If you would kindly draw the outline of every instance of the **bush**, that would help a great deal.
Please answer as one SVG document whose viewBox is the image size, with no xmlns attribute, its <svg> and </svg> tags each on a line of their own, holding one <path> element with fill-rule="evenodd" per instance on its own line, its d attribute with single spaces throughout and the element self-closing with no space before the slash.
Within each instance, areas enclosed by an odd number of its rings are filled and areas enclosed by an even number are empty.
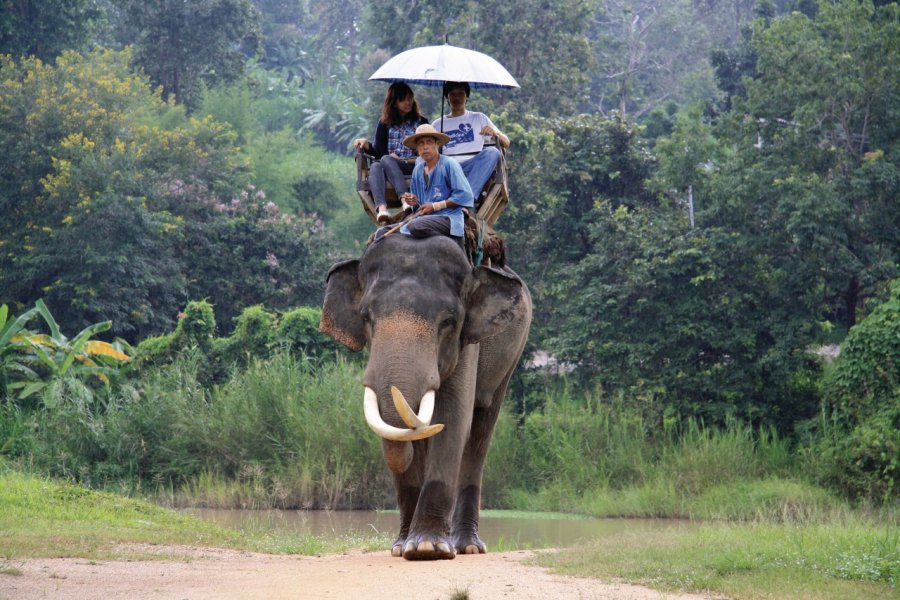
<svg viewBox="0 0 900 600">
<path fill-rule="evenodd" d="M 814 451 L 822 455 L 821 466 L 825 480 L 853 496 L 870 500 L 886 502 L 900 494 L 900 342 L 900 279 L 891 284 L 889 298 L 874 309 L 866 319 L 851 329 L 839 355 L 824 381 L 824 395 L 820 438 Z"/>
<path fill-rule="evenodd" d="M 283 343 L 292 351 L 296 353 L 301 353 L 309 357 L 321 358 L 334 355 L 341 347 L 329 337 L 319 332 L 319 322 L 321 318 L 321 309 L 310 307 L 301 307 L 285 313 L 278 324 L 276 334 L 276 341 Z"/>
<path fill-rule="evenodd" d="M 314 359 L 332 359 L 338 354 L 347 355 L 338 344 L 317 330 L 322 311 L 317 307 L 299 307 L 280 314 L 268 310 L 260 305 L 248 307 L 236 318 L 233 334 L 226 337 L 215 337 L 216 320 L 212 304 L 205 301 L 191 301 L 180 315 L 175 331 L 169 334 L 146 339 L 137 346 L 139 367 L 161 366 L 174 362 L 181 353 L 192 350 L 199 350 L 199 381 L 205 384 L 224 381 L 234 367 L 246 367 L 252 360 L 269 358 L 282 349 Z"/>
<path fill-rule="evenodd" d="M 231 336 L 217 340 L 215 346 L 215 359 L 218 364 L 227 366 L 237 364 L 246 365 L 251 357 L 263 357 L 268 356 L 274 340 L 276 315 L 265 310 L 263 306 L 256 305 L 245 309 L 236 319 L 235 330 Z"/>
<path fill-rule="evenodd" d="M 202 371 L 208 371 L 210 358 L 212 354 L 216 324 L 213 306 L 205 301 L 191 301 L 179 315 L 175 330 L 168 334 L 147 338 L 136 347 L 137 366 L 141 368 L 151 365 L 163 365 L 172 362 L 182 350 L 194 348 L 198 349 L 205 358 Z"/>
</svg>

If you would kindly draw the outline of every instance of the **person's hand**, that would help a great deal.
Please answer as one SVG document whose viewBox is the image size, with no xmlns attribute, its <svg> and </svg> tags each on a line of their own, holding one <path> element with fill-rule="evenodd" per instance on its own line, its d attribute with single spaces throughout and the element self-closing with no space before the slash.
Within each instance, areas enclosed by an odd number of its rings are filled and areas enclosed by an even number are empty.
<svg viewBox="0 0 900 600">
<path fill-rule="evenodd" d="M 401 200 L 407 204 L 413 207 L 418 205 L 417 197 L 413 193 L 407 192 L 402 195 Z"/>
<path fill-rule="evenodd" d="M 428 215 L 434 213 L 434 205 L 431 203 L 424 203 L 418 210 L 418 215 Z"/>
<path fill-rule="evenodd" d="M 354 140 L 353 144 L 355 148 L 360 149 L 365 149 L 368 145 L 369 144 L 367 139 L 365 138 L 359 138 Z"/>
<path fill-rule="evenodd" d="M 500 133 L 499 130 L 493 128 L 487 125 L 485 125 L 480 132 L 480 135 L 487 136 L 491 136 L 500 137 Z"/>
</svg>

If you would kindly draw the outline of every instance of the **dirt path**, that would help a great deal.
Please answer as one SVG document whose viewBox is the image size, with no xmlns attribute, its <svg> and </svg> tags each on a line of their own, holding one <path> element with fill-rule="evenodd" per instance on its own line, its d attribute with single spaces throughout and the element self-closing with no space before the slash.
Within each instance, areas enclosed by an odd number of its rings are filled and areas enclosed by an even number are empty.
<svg viewBox="0 0 900 600">
<path fill-rule="evenodd" d="M 33 559 L 5 564 L 21 571 L 21 575 L 0 574 L 0 600 L 28 600 L 50 598 L 57 600 L 118 599 L 136 600 L 153 599 L 193 600 L 282 599 L 395 600 L 400 597 L 415 600 L 448 600 L 457 592 L 468 592 L 469 600 L 503 599 L 568 600 L 585 599 L 648 600 L 652 599 L 709 600 L 703 595 L 665 595 L 643 587 L 549 574 L 545 569 L 522 564 L 535 553 L 522 551 L 458 557 L 452 561 L 412 562 L 390 557 L 389 552 L 369 553 L 353 552 L 342 555 L 318 557 L 277 556 L 225 550 L 162 546 L 133 548 L 146 554 L 147 550 L 175 559 L 126 561 L 93 561 L 85 559 Z"/>
</svg>

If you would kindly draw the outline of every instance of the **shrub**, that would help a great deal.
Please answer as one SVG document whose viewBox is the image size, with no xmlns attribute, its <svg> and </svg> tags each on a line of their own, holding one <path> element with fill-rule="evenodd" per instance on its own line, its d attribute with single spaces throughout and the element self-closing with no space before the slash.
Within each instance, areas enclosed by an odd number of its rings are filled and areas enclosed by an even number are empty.
<svg viewBox="0 0 900 600">
<path fill-rule="evenodd" d="M 268 356 L 275 338 L 276 315 L 265 310 L 263 306 L 258 305 L 246 308 L 236 319 L 235 330 L 231 336 L 217 340 L 215 347 L 215 360 L 220 365 L 247 364 L 250 358 Z"/>
<path fill-rule="evenodd" d="M 207 354 L 211 353 L 216 325 L 213 307 L 210 303 L 203 301 L 190 301 L 180 315 L 174 331 L 168 334 L 148 338 L 142 341 L 137 347 L 137 358 L 140 364 L 163 364 L 171 361 L 179 350 L 192 347 L 196 347 Z"/>
<path fill-rule="evenodd" d="M 311 357 L 321 358 L 334 355 L 341 347 L 330 338 L 321 333 L 318 328 L 321 317 L 321 309 L 312 307 L 301 307 L 285 313 L 278 324 L 276 334 L 276 340 L 285 344 L 291 351 Z"/>
<path fill-rule="evenodd" d="M 892 283 L 888 299 L 874 309 L 866 319 L 851 329 L 838 357 L 825 379 L 821 431 L 817 450 L 823 457 L 824 478 L 853 496 L 878 501 L 886 501 L 900 495 L 900 342 L 900 279 Z"/>
</svg>

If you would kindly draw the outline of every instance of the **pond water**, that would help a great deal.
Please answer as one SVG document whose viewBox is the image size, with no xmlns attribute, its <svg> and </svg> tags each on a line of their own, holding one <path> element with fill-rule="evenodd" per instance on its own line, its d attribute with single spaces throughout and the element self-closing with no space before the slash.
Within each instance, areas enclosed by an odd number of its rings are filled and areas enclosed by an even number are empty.
<svg viewBox="0 0 900 600">
<path fill-rule="evenodd" d="M 501 511 L 483 511 L 480 520 L 479 533 L 489 548 L 499 546 L 520 548 L 565 547 L 581 542 L 598 539 L 622 532 L 658 531 L 671 528 L 691 527 L 687 522 L 674 520 L 634 519 L 598 519 L 566 515 L 541 513 L 529 514 Z M 318 537 L 341 536 L 381 533 L 393 538 L 399 527 L 399 513 L 395 511 L 334 511 L 190 509 L 189 513 L 222 526 L 244 531 L 261 532 L 277 532 L 281 534 L 313 535 Z"/>
</svg>

